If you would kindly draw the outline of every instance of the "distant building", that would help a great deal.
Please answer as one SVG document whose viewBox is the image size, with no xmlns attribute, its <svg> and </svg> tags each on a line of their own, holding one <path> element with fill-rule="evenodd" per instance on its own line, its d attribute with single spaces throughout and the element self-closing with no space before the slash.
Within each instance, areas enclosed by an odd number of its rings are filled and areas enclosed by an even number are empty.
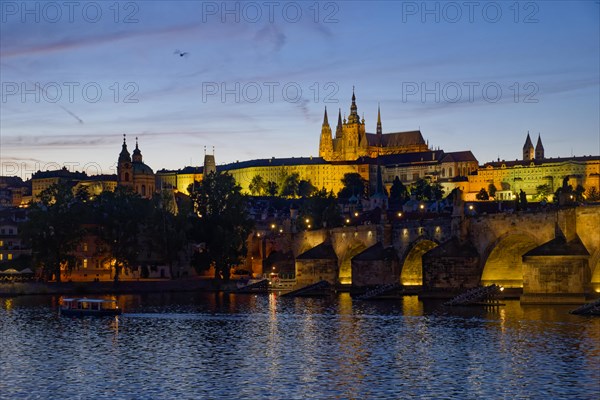
<svg viewBox="0 0 600 400">
<path fill-rule="evenodd" d="M 117 180 L 118 186 L 126 186 L 130 187 L 138 194 L 144 198 L 151 199 L 156 190 L 155 174 L 152 169 L 147 165 L 143 161 L 142 155 L 136 138 L 136 146 L 132 155 L 128 152 L 125 135 L 124 135 L 121 153 L 119 155 L 117 167 Z"/>
<path fill-rule="evenodd" d="M 378 111 L 376 133 L 367 133 L 365 129 L 365 119 L 359 119 L 356 102 L 356 97 L 353 93 L 349 116 L 347 120 L 339 112 L 335 136 L 333 137 L 326 110 L 324 116 L 321 132 L 318 157 L 269 158 L 238 162 L 217 166 L 217 170 L 227 172 L 232 175 L 245 192 L 249 193 L 249 186 L 253 178 L 258 175 L 266 182 L 274 182 L 281 188 L 286 177 L 297 172 L 300 180 L 307 180 L 319 189 L 323 188 L 336 194 L 343 188 L 342 179 L 347 173 L 356 173 L 369 182 L 371 193 L 375 193 L 377 184 L 377 166 L 380 166 L 384 186 L 389 189 L 397 176 L 406 186 L 422 178 L 442 183 L 448 191 L 459 185 L 456 182 L 467 182 L 467 175 L 477 170 L 479 163 L 470 151 L 447 153 L 441 150 L 430 150 L 420 131 L 383 133 L 380 112 Z M 157 176 L 157 186 L 174 188 L 187 194 L 187 187 L 194 181 L 201 181 L 203 173 L 208 170 L 208 165 L 214 165 L 214 156 L 202 167 L 187 167 L 178 171 L 158 171 Z"/>
<path fill-rule="evenodd" d="M 500 160 L 486 163 L 478 169 L 476 173 L 468 176 L 469 184 L 467 199 L 475 201 L 475 194 L 482 189 L 488 190 L 492 183 L 497 189 L 496 200 L 511 200 L 522 189 L 531 200 L 537 193 L 537 188 L 542 185 L 548 185 L 553 193 L 562 186 L 564 180 L 575 189 L 580 184 L 585 190 L 589 190 L 593 187 L 600 191 L 600 156 L 578 156 L 559 158 L 546 158 L 540 135 L 534 148 L 528 132 L 523 150 L 523 159 L 511 161 Z"/>
</svg>

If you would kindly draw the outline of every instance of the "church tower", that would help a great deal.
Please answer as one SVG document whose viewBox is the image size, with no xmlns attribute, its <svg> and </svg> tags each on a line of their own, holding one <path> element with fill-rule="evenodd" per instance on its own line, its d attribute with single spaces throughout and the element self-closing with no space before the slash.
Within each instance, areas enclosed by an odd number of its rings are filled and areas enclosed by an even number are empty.
<svg viewBox="0 0 600 400">
<path fill-rule="evenodd" d="M 378 104 L 378 110 L 377 125 L 376 129 L 377 145 L 379 147 L 381 147 L 383 143 L 382 142 L 383 135 L 382 130 L 381 118 L 380 113 L 380 108 Z"/>
<path fill-rule="evenodd" d="M 540 160 L 544 159 L 544 147 L 543 147 L 540 134 L 538 134 L 538 138 L 537 143 L 535 149 L 535 158 L 536 160 Z"/>
<path fill-rule="evenodd" d="M 118 185 L 123 186 L 133 186 L 133 171 L 132 160 L 127 148 L 126 141 L 126 136 L 124 133 L 123 137 L 123 141 L 121 153 L 119 155 L 117 167 L 117 177 Z"/>
<path fill-rule="evenodd" d="M 333 156 L 333 149 L 332 132 L 328 120 L 327 110 L 325 106 L 324 118 L 323 120 L 321 134 L 319 148 L 319 157 L 321 157 L 325 160 L 328 161 L 332 160 Z"/>
<path fill-rule="evenodd" d="M 364 117 L 361 121 L 357 111 L 356 98 L 353 88 L 352 102 L 347 122 L 343 126 L 343 136 L 341 149 L 342 151 L 341 158 L 344 160 L 355 160 L 362 156 L 367 155 L 367 139 L 365 129 L 365 124 Z"/>
<path fill-rule="evenodd" d="M 211 173 L 216 173 L 216 163 L 214 153 L 214 145 L 213 148 L 213 154 L 206 154 L 206 146 L 205 149 L 203 174 L 203 178 Z"/>
<path fill-rule="evenodd" d="M 135 149 L 132 154 L 132 162 L 137 163 L 142 163 L 142 155 L 140 150 L 139 149 L 138 144 L 138 140 L 136 136 L 136 145 Z"/>
<path fill-rule="evenodd" d="M 523 147 L 523 160 L 528 161 L 533 160 L 535 155 L 535 151 L 529 133 L 529 131 L 527 135 L 526 141 Z"/>
</svg>

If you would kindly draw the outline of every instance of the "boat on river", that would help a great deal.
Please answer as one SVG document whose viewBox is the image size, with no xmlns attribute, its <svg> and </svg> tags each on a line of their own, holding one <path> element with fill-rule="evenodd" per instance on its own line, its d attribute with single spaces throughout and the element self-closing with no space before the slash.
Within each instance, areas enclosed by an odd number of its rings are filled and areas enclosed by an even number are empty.
<svg viewBox="0 0 600 400">
<path fill-rule="evenodd" d="M 117 300 L 82 298 L 66 298 L 62 300 L 60 308 L 61 315 L 70 316 L 113 316 L 122 314 L 122 310 L 118 305 Z"/>
</svg>

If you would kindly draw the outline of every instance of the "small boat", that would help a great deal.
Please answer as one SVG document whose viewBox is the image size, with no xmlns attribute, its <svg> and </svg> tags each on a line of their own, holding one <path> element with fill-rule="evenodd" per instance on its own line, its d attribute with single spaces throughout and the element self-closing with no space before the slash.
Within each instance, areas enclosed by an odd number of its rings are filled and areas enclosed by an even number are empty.
<svg viewBox="0 0 600 400">
<path fill-rule="evenodd" d="M 66 298 L 62 300 L 60 308 L 61 315 L 70 316 L 110 316 L 121 315 L 122 311 L 119 307 L 116 300 L 81 298 Z"/>
</svg>

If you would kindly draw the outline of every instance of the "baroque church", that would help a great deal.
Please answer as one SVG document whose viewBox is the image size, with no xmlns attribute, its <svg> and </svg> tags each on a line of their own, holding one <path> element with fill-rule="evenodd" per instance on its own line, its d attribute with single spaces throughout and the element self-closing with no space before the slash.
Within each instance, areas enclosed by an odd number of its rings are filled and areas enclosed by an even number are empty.
<svg viewBox="0 0 600 400">
<path fill-rule="evenodd" d="M 335 137 L 332 137 L 332 131 L 328 121 L 327 108 L 325 112 L 321 132 L 319 148 L 319 156 L 328 161 L 354 161 L 361 157 L 377 158 L 379 156 L 392 154 L 426 152 L 430 150 L 419 130 L 383 134 L 380 109 L 378 107 L 378 113 L 376 133 L 366 133 L 365 118 L 360 119 L 358 114 L 355 95 L 353 91 L 350 115 L 342 120 L 341 109 L 339 111 Z"/>
<path fill-rule="evenodd" d="M 144 198 L 151 199 L 154 193 L 156 185 L 154 172 L 149 166 L 144 163 L 141 152 L 138 146 L 138 142 L 136 137 L 136 146 L 131 156 L 128 151 L 125 136 L 124 134 L 121 153 L 119 155 L 117 167 L 117 182 L 118 186 L 129 186 L 138 194 Z"/>
</svg>

